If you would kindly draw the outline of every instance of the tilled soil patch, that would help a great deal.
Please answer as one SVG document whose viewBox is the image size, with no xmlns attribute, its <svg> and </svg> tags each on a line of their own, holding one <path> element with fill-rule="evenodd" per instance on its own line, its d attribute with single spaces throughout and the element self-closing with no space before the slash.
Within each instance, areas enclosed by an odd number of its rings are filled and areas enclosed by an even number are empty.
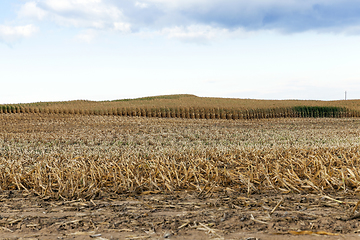
<svg viewBox="0 0 360 240">
<path fill-rule="evenodd" d="M 358 239 L 360 235 L 360 216 L 357 205 L 359 198 L 355 196 L 306 194 L 282 194 L 274 193 L 254 195 L 249 196 L 231 191 L 227 192 L 215 193 L 204 198 L 195 192 L 175 192 L 171 194 L 152 192 L 146 192 L 141 195 L 110 195 L 101 199 L 86 201 L 82 199 L 67 201 L 42 198 L 31 193 L 16 191 L 2 191 L 0 195 L 0 239 L 129 239 L 275 239 Z"/>
</svg>

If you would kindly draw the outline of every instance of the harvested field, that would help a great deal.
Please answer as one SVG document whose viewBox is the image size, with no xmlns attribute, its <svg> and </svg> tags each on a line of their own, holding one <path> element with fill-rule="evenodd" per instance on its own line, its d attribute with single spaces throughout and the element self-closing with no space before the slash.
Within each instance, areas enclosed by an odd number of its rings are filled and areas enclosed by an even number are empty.
<svg viewBox="0 0 360 240">
<path fill-rule="evenodd" d="M 0 224 L 0 235 L 12 239 L 31 236 L 41 239 L 57 237 L 89 239 L 91 234 L 95 238 L 141 239 L 148 238 L 158 239 L 167 236 L 171 239 L 239 239 L 253 236 L 264 239 L 299 238 L 300 234 L 326 234 L 330 240 L 334 234 L 350 234 L 347 238 L 356 237 L 360 226 L 357 219 L 360 184 L 359 162 L 360 158 L 360 122 L 358 118 L 291 118 L 252 120 L 242 120 L 153 118 L 110 116 L 28 114 L 0 114 L 0 199 L 1 203 Z"/>
</svg>

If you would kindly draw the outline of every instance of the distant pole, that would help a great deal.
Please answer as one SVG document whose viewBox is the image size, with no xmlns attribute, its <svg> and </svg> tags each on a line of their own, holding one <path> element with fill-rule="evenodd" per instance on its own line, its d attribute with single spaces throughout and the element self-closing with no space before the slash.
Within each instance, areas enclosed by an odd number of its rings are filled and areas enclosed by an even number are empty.
<svg viewBox="0 0 360 240">
<path fill-rule="evenodd" d="M 345 91 L 345 100 L 347 100 L 347 91 Z"/>
</svg>

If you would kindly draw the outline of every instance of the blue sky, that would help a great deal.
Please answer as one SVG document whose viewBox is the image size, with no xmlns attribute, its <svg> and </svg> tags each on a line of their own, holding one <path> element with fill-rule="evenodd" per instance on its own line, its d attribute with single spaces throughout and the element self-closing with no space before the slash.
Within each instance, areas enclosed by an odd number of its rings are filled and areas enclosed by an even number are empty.
<svg viewBox="0 0 360 240">
<path fill-rule="evenodd" d="M 1 86 L 0 103 L 11 103 L 84 99 L 95 100 L 107 100 L 157 95 L 186 93 L 201 96 L 270 99 L 309 99 L 332 100 L 343 99 L 346 90 L 350 99 L 360 99 L 360 2 L 352 0 L 256 0 L 250 1 L 238 0 L 23 0 L 1 0 L 0 5 L 0 80 Z"/>
</svg>

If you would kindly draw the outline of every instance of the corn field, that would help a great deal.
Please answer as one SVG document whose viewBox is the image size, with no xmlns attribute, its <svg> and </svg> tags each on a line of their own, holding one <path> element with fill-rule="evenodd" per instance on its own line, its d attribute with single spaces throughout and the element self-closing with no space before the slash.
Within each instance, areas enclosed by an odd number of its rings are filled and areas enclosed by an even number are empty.
<svg viewBox="0 0 360 240">
<path fill-rule="evenodd" d="M 219 191 L 223 189 L 228 189 L 249 194 L 270 191 L 304 193 L 345 192 L 360 192 L 360 173 L 358 168 L 360 156 L 360 148 L 343 148 L 308 150 L 291 149 L 272 151 L 236 151 L 221 155 L 216 152 L 207 152 L 192 159 L 186 159 L 180 155 L 165 156 L 150 159 L 140 158 L 133 160 L 119 158 L 102 159 L 92 156 L 87 156 L 64 159 L 50 156 L 32 161 L 26 161 L 22 160 L 12 161 L 6 158 L 1 161 L 1 189 L 15 189 L 35 192 L 39 196 L 52 196 L 56 198 L 69 199 L 81 198 L 88 199 L 94 198 L 104 192 L 110 192 L 118 194 L 129 193 L 135 193 L 139 194 L 147 191 L 162 192 L 172 192 L 184 190 L 194 190 L 205 195 L 211 191 Z"/>
<path fill-rule="evenodd" d="M 333 101 L 295 100 L 266 100 L 198 97 L 193 95 L 167 95 L 162 96 L 149 97 L 134 99 L 126 99 L 110 101 L 92 101 L 82 100 L 62 102 L 42 102 L 23 104 L 0 105 L 0 114 L 17 113 L 58 114 L 87 115 L 101 115 L 130 116 L 165 118 L 209 119 L 255 119 L 278 118 L 299 118 L 324 117 L 329 118 L 360 117 L 360 100 Z"/>
<path fill-rule="evenodd" d="M 186 108 L 131 108 L 93 109 L 88 110 L 80 109 L 53 109 L 37 107 L 21 106 L 15 106 L 10 105 L 6 106 L 0 106 L 0 114 L 29 113 L 54 114 L 96 115 L 108 115 L 121 116 L 144 117 L 171 118 L 204 119 L 231 119 L 235 120 L 240 119 L 256 119 L 279 118 L 308 118 L 310 117 L 319 118 L 328 117 L 326 118 L 359 117 L 360 113 L 359 111 L 339 107 L 299 106 L 288 108 L 252 109 L 237 109 L 215 108 L 198 108 L 194 107 Z"/>
<path fill-rule="evenodd" d="M 170 118 L 141 118 L 137 117 L 46 114 L 4 114 L 0 116 L 0 190 L 19 190 L 60 199 L 93 199 L 109 193 L 121 194 L 126 193 L 140 194 L 146 192 L 158 192 L 197 191 L 199 196 L 205 197 L 216 191 L 237 191 L 249 194 L 269 192 L 322 193 L 340 192 L 353 193 L 360 191 L 360 172 L 358 167 L 360 162 L 360 131 L 358 119 L 350 118 L 265 119 L 250 121 L 228 121 L 221 119 L 206 120 L 198 119 L 178 119 L 169 112 Z M 184 114 L 184 118 L 191 113 L 178 111 L 180 117 Z"/>
</svg>

